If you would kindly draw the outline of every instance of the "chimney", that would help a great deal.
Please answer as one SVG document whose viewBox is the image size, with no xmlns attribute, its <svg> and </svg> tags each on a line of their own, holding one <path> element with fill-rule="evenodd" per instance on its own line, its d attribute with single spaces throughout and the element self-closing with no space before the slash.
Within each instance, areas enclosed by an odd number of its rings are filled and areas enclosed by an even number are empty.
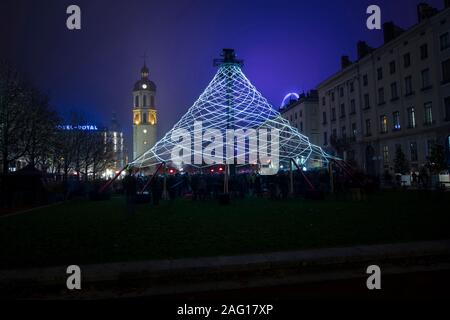
<svg viewBox="0 0 450 320">
<path fill-rule="evenodd" d="M 357 46 L 357 52 L 358 60 L 362 59 L 364 57 L 370 53 L 371 53 L 373 49 L 367 45 L 368 44 L 364 41 L 358 41 Z"/>
<path fill-rule="evenodd" d="M 389 42 L 399 36 L 404 30 L 397 26 L 392 22 L 387 22 L 383 24 L 383 30 L 384 42 L 385 44 Z"/>
<path fill-rule="evenodd" d="M 419 3 L 417 6 L 418 21 L 419 23 L 431 17 L 437 13 L 438 13 L 438 10 L 437 9 L 432 7 L 426 3 Z M 448 1 L 449 0 L 446 0 L 446 6 Z"/>
<path fill-rule="evenodd" d="M 350 65 L 351 65 L 351 61 L 350 61 L 349 57 L 350 56 L 345 55 L 341 56 L 341 69 L 344 69 Z"/>
</svg>

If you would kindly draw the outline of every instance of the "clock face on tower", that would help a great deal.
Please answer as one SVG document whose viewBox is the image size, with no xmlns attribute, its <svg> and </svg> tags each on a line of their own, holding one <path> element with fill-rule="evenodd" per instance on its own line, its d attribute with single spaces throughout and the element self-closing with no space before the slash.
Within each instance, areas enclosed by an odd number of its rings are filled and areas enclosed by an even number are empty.
<svg viewBox="0 0 450 320">
<path fill-rule="evenodd" d="M 142 88 L 145 89 L 147 88 L 147 84 L 142 84 Z"/>
</svg>

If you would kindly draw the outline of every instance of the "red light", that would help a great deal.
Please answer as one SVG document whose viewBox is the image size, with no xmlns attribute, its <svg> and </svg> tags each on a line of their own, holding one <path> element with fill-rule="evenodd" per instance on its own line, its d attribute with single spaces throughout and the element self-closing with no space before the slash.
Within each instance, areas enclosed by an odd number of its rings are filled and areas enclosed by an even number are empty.
<svg viewBox="0 0 450 320">
<path fill-rule="evenodd" d="M 221 167 L 220 166 L 219 171 L 223 171 L 223 168 Z"/>
<path fill-rule="evenodd" d="M 174 173 L 174 171 L 175 170 L 171 169 L 170 168 L 169 173 L 173 174 L 171 173 Z"/>
<path fill-rule="evenodd" d="M 213 173 L 214 171 L 214 169 L 212 169 L 209 171 Z"/>
</svg>

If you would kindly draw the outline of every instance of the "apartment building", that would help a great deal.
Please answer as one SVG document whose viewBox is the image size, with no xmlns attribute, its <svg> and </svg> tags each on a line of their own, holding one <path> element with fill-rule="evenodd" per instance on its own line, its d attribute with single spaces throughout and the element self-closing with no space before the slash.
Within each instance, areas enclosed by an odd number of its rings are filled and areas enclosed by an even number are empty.
<svg viewBox="0 0 450 320">
<path fill-rule="evenodd" d="M 293 127 L 297 128 L 298 131 L 309 138 L 310 142 L 319 146 L 320 141 L 319 114 L 319 104 L 318 93 L 315 89 L 308 92 L 300 94 L 298 100 L 291 100 L 289 104 L 280 108 L 280 112 L 283 117 L 288 120 Z"/>
<path fill-rule="evenodd" d="M 357 60 L 352 62 L 347 55 L 341 58 L 341 70 L 318 85 L 320 134 L 319 144 L 327 150 L 355 163 L 369 174 L 379 175 L 387 170 L 393 173 L 396 148 L 401 148 L 409 162 L 412 169 L 417 170 L 426 163 L 434 144 L 444 144 L 448 159 L 450 142 L 450 16 L 449 1 L 445 1 L 445 7 L 441 12 L 421 2 L 417 7 L 418 23 L 409 29 L 403 30 L 390 22 L 383 24 L 384 44 L 378 48 L 372 48 L 362 41 L 357 43 Z"/>
</svg>

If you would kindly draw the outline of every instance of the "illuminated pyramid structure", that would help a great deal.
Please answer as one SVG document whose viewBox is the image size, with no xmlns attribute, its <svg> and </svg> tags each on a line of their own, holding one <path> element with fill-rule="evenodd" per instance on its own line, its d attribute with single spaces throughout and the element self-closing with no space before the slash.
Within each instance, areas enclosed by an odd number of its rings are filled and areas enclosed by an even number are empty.
<svg viewBox="0 0 450 320">
<path fill-rule="evenodd" d="M 335 158 L 326 153 L 319 147 L 310 143 L 308 137 L 304 136 L 275 110 L 241 71 L 242 61 L 236 59 L 233 49 L 224 49 L 223 59 L 216 59 L 214 64 L 218 66 L 217 73 L 198 99 L 174 126 L 169 132 L 150 149 L 129 164 L 134 168 L 145 168 L 157 165 L 161 163 L 172 164 L 171 153 L 177 142 L 172 141 L 172 133 L 178 129 L 185 129 L 194 135 L 198 129 L 193 122 L 202 122 L 202 133 L 207 129 L 219 129 L 225 138 L 227 129 L 253 129 L 257 130 L 263 128 L 268 130 L 279 129 L 279 164 L 287 168 L 291 160 L 295 161 L 299 166 L 305 167 L 326 165 L 330 159 Z M 235 158 L 237 158 L 235 141 L 233 139 L 231 148 L 235 150 L 235 154 L 230 156 L 224 152 L 225 163 L 234 163 Z M 212 165 L 203 163 L 195 164 L 193 160 L 191 166 L 204 167 Z M 193 159 L 196 152 L 193 146 L 190 151 Z M 250 148 L 246 147 L 240 152 L 248 153 Z M 225 140 L 223 148 L 230 147 Z M 248 154 L 241 155 L 248 159 Z"/>
</svg>

